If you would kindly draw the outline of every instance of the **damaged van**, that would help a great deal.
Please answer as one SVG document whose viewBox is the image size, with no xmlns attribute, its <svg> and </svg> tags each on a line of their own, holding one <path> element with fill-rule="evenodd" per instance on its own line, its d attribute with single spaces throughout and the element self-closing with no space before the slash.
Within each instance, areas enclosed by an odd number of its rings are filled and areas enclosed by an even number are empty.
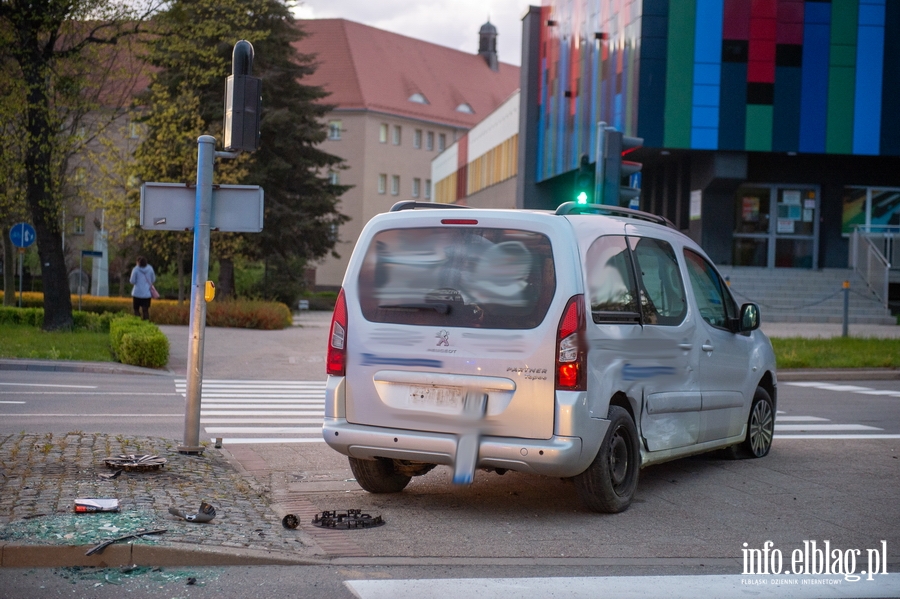
<svg viewBox="0 0 900 599">
<path fill-rule="evenodd" d="M 351 257 L 333 315 L 327 350 L 327 384 L 323 436 L 328 445 L 346 456 L 361 488 L 373 493 L 394 493 L 439 464 L 451 467 L 455 484 L 471 483 L 477 469 L 502 473 L 508 470 L 572 479 L 585 506 L 599 512 L 621 512 L 633 501 L 641 467 L 715 449 L 750 458 L 765 457 L 772 444 L 777 398 L 775 359 L 770 342 L 759 329 L 760 311 L 754 303 L 739 306 L 704 251 L 660 216 L 606 205 L 564 204 L 554 211 L 472 209 L 449 205 L 402 202 L 367 223 Z"/>
</svg>

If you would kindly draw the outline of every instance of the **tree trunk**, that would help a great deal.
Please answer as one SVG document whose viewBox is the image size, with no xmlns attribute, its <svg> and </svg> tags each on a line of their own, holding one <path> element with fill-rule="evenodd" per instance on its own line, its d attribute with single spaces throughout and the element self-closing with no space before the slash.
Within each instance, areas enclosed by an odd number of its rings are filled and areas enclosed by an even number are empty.
<svg viewBox="0 0 900 599">
<path fill-rule="evenodd" d="M 54 134 L 49 123 L 50 100 L 40 77 L 46 68 L 23 68 L 28 88 L 29 101 L 26 110 L 26 129 L 27 133 L 25 166 L 26 178 L 26 200 L 31 213 L 35 230 L 43 288 L 44 330 L 67 330 L 73 328 L 72 306 L 60 227 L 59 208 L 60 202 L 52 190 L 51 170 L 53 139 Z"/>
<path fill-rule="evenodd" d="M 2 230 L 2 240 L 4 249 L 3 270 L 3 285 L 4 295 L 3 306 L 14 306 L 17 302 L 16 298 L 15 275 L 17 267 L 17 259 L 15 249 L 9 237 L 9 228 L 4 227 Z"/>
<path fill-rule="evenodd" d="M 217 287 L 216 296 L 217 300 L 229 300 L 234 298 L 235 281 L 234 274 L 234 263 L 233 258 L 219 258 L 219 279 Z"/>
</svg>

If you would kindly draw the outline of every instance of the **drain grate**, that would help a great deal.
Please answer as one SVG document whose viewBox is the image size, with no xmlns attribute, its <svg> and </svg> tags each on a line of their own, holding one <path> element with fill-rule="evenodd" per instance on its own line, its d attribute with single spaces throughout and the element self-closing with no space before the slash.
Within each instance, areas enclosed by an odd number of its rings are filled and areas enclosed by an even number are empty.
<svg viewBox="0 0 900 599">
<path fill-rule="evenodd" d="M 313 525 L 323 528 L 338 529 L 359 529 L 372 528 L 386 524 L 381 516 L 373 516 L 362 513 L 362 510 L 356 509 L 349 509 L 345 511 L 324 511 L 320 514 L 317 514 L 312 521 Z"/>
<path fill-rule="evenodd" d="M 159 470 L 163 465 L 167 463 L 167 459 L 157 455 L 141 454 L 137 455 L 133 454 L 121 454 L 116 457 L 108 457 L 104 461 L 108 468 L 121 469 L 128 471 L 146 471 Z"/>
</svg>

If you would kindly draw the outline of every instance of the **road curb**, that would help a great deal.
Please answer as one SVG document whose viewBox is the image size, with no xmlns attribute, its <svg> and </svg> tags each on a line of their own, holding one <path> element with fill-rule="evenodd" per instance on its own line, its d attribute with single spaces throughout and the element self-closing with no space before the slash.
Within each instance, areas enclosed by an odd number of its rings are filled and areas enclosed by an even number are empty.
<svg viewBox="0 0 900 599">
<path fill-rule="evenodd" d="M 123 374 L 158 375 L 170 376 L 176 373 L 170 369 L 153 369 L 112 362 L 70 362 L 61 360 L 0 359 L 0 371 L 28 371 L 51 372 L 79 372 L 99 374 Z"/>
<path fill-rule="evenodd" d="M 40 545 L 0 542 L 0 567 L 22 568 L 69 567 L 118 567 L 135 565 L 156 567 L 189 566 L 309 565 L 317 565 L 327 561 L 298 556 L 292 553 L 259 549 L 197 546 L 188 544 L 177 544 L 155 545 L 122 543 L 109 546 L 101 553 L 89 556 L 85 555 L 92 545 L 68 546 Z"/>
<path fill-rule="evenodd" d="M 895 380 L 900 379 L 900 369 L 883 369 L 785 369 L 777 371 L 777 378 L 779 382 L 820 381 L 827 380 Z"/>
</svg>

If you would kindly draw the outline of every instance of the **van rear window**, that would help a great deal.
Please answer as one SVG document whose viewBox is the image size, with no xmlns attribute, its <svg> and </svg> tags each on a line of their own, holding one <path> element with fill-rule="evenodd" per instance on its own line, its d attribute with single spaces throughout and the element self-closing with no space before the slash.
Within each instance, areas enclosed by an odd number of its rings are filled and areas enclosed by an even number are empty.
<svg viewBox="0 0 900 599">
<path fill-rule="evenodd" d="M 384 230 L 376 234 L 368 248 L 358 280 L 360 303 L 364 317 L 371 322 L 498 329 L 530 329 L 538 326 L 545 316 L 555 293 L 555 274 L 550 240 L 544 234 L 514 229 L 455 227 L 428 227 Z"/>
</svg>

